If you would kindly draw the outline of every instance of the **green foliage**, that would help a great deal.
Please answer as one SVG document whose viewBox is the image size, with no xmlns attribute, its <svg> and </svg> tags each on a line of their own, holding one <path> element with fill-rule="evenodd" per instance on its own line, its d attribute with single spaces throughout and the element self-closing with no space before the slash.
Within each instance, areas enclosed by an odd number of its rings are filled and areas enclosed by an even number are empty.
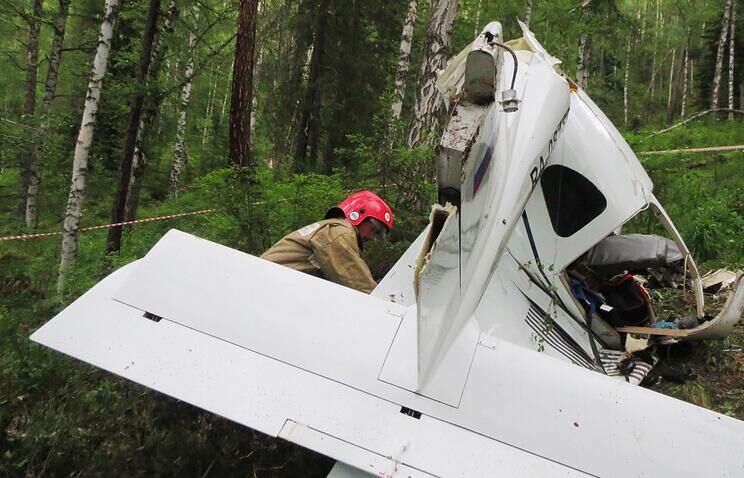
<svg viewBox="0 0 744 478">
<path fill-rule="evenodd" d="M 148 152 L 139 214 L 141 218 L 208 209 L 210 213 L 126 227 L 120 253 L 104 256 L 106 230 L 81 233 L 78 263 L 62 296 L 54 291 L 59 261 L 59 236 L 0 244 L 0 476 L 83 475 L 185 475 L 325 476 L 330 462 L 92 368 L 30 342 L 29 334 L 112 271 L 143 256 L 172 227 L 254 254 L 260 253 L 284 235 L 316 220 L 349 193 L 366 187 L 380 193 L 394 209 L 395 227 L 388 240 L 368 243 L 363 252 L 375 277 L 380 280 L 427 224 L 430 205 L 437 200 L 432 149 L 408 149 L 404 143 L 410 107 L 417 95 L 418 61 L 426 44 L 430 3 L 420 1 L 402 120 L 390 121 L 391 91 L 406 1 L 372 0 L 361 2 L 293 1 L 262 2 L 259 24 L 256 81 L 257 114 L 252 149 L 259 168 L 255 182 L 241 170 L 228 167 L 227 153 L 235 8 L 231 2 L 185 1 L 173 33 L 164 40 L 168 48 L 159 78 L 150 85 L 165 96 Z M 579 34 L 592 34 L 593 46 L 589 92 L 611 119 L 622 126 L 624 75 L 628 67 L 629 120 L 627 138 L 636 151 L 743 144 L 741 118 L 707 117 L 653 138 L 650 133 L 680 116 L 681 51 L 688 41 L 695 74 L 688 84 L 687 114 L 708 108 L 713 57 L 720 25 L 721 3 L 706 0 L 593 2 L 535 0 L 530 27 L 544 46 L 563 61 L 561 68 L 569 78 L 575 75 Z M 25 24 L 13 11 L 28 9 L 28 2 L 9 0 L 0 20 L 0 80 L 0 235 L 30 232 L 15 217 L 19 156 L 43 138 L 46 152 L 42 182 L 39 231 L 59 231 L 69 190 L 71 162 L 101 16 L 101 1 L 83 0 L 72 4 L 58 86 L 46 139 L 20 125 L 24 85 Z M 703 266 L 744 267 L 744 194 L 740 152 L 705 155 L 683 154 L 644 157 L 643 161 L 666 208 Z M 148 2 L 137 0 L 123 4 L 97 118 L 98 122 L 89 164 L 82 227 L 108 223 Z M 707 374 L 702 387 L 683 387 L 669 393 L 741 417 L 743 366 L 725 347 L 741 346 L 741 331 L 724 342 L 703 345 L 694 359 Z M 524 18 L 526 1 L 460 1 L 450 54 L 463 49 L 489 20 L 502 21 L 506 40 L 521 35 L 515 18 Z M 196 65 L 186 133 L 189 162 L 180 196 L 169 200 L 167 193 L 183 64 L 193 54 Z M 302 109 L 309 105 L 310 59 L 322 24 L 325 53 L 319 73 L 315 113 L 319 126 L 317 163 L 294 164 Z M 56 4 L 46 1 L 41 42 L 42 59 L 49 48 Z M 736 86 L 744 69 L 744 35 L 736 35 Z M 41 62 L 37 84 L 37 104 L 42 96 L 47 63 Z M 644 232 L 661 232 L 656 226 L 641 221 L 633 225 Z M 191 30 L 199 39 L 193 51 L 186 47 Z M 186 13 L 198 2 L 200 21 Z M 624 62 L 626 41 L 632 46 L 628 65 Z M 724 80 L 721 95 L 726 98 L 728 86 Z M 734 385 L 715 383 L 718 376 Z"/>
</svg>

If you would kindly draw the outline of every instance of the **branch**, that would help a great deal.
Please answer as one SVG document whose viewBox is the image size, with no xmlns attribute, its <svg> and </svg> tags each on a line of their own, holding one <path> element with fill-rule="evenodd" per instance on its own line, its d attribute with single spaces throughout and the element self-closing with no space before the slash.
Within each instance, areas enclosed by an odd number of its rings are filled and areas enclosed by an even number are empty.
<svg viewBox="0 0 744 478">
<path fill-rule="evenodd" d="M 740 114 L 744 114 L 744 110 L 733 109 L 725 108 L 714 108 L 701 112 L 697 113 L 681 122 L 662 130 L 660 130 L 642 139 L 648 139 L 676 128 L 707 114 L 721 112 L 727 112 Z"/>
<path fill-rule="evenodd" d="M 4 118 L 0 118 L 0 121 L 2 121 L 21 127 L 26 128 L 35 132 L 42 133 L 42 131 L 40 130 L 24 124 L 20 123 Z"/>
<path fill-rule="evenodd" d="M 26 68 L 19 64 L 17 62 L 14 57 L 10 54 L 7 54 L 8 59 L 9 59 L 13 65 L 17 67 L 18 69 L 22 71 L 26 71 Z"/>
<path fill-rule="evenodd" d="M 226 46 L 230 45 L 237 36 L 237 32 L 226 40 L 216 49 L 211 51 L 199 65 L 195 66 L 192 74 L 183 78 L 183 80 L 173 87 L 162 90 L 160 94 L 162 98 L 180 89 L 194 78 L 202 69 L 206 67 L 213 58 L 222 52 Z"/>
</svg>

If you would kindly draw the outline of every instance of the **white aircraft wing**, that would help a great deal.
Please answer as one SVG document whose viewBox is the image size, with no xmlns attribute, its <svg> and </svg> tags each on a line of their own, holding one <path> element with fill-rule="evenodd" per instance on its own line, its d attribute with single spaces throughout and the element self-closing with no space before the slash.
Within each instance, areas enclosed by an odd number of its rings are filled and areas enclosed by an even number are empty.
<svg viewBox="0 0 744 478">
<path fill-rule="evenodd" d="M 744 434 L 742 422 L 572 365 L 491 336 L 481 335 L 462 394 L 454 407 L 379 379 L 396 336 L 406 320 L 416 320 L 415 305 L 408 308 L 326 282 L 173 230 L 143 259 L 116 271 L 32 335 L 33 340 L 257 430 L 298 443 L 375 476 L 444 476 L 449 477 L 502 476 L 704 476 L 714 462 L 719 476 L 744 474 L 744 456 L 737 452 Z"/>
</svg>

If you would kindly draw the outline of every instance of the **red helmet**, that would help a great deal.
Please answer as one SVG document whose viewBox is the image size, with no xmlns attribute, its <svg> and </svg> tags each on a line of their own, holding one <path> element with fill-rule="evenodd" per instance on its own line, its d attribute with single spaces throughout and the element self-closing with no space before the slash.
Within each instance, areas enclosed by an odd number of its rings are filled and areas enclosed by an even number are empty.
<svg viewBox="0 0 744 478">
<path fill-rule="evenodd" d="M 364 190 L 350 195 L 336 207 L 330 209 L 326 214 L 326 218 L 339 217 L 344 217 L 356 227 L 366 219 L 371 217 L 381 222 L 386 226 L 388 230 L 391 230 L 393 225 L 393 214 L 391 208 L 378 196 L 370 191 Z"/>
</svg>

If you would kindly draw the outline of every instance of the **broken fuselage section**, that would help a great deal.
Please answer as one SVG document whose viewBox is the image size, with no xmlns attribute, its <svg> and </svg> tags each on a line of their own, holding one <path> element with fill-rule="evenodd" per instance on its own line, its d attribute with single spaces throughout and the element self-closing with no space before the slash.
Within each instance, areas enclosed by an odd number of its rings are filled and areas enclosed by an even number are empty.
<svg viewBox="0 0 744 478">
<path fill-rule="evenodd" d="M 426 391 L 438 380 L 429 373 L 452 361 L 467 354 L 453 352 L 495 336 L 575 364 L 639 383 L 657 360 L 652 354 L 637 354 L 653 344 L 726 336 L 740 318 L 744 302 L 740 273 L 725 308 L 714 318 L 704 317 L 703 293 L 698 269 L 684 241 L 654 194 L 652 182 L 622 136 L 589 97 L 556 69 L 559 61 L 548 54 L 523 24 L 523 38 L 502 44 L 500 24 L 492 22 L 472 44 L 450 62 L 438 84 L 450 112 L 438 151 L 438 182 L 440 206 L 435 207 L 430 228 L 415 271 L 415 289 L 418 306 L 418 390 Z M 632 275 L 594 276 L 587 282 L 585 258 L 604 239 L 619 235 L 623 225 L 645 210 L 653 211 L 668 233 L 694 298 L 696 325 L 683 330 L 654 328 L 654 310 Z M 584 292 L 599 283 L 607 285 L 609 294 L 629 295 L 617 304 L 639 301 L 638 324 L 611 321 L 626 309 L 609 305 L 601 293 L 587 301 Z M 625 341 L 628 333 L 641 334 L 640 343 L 638 337 Z M 610 290 L 614 281 L 624 286 Z"/>
</svg>

